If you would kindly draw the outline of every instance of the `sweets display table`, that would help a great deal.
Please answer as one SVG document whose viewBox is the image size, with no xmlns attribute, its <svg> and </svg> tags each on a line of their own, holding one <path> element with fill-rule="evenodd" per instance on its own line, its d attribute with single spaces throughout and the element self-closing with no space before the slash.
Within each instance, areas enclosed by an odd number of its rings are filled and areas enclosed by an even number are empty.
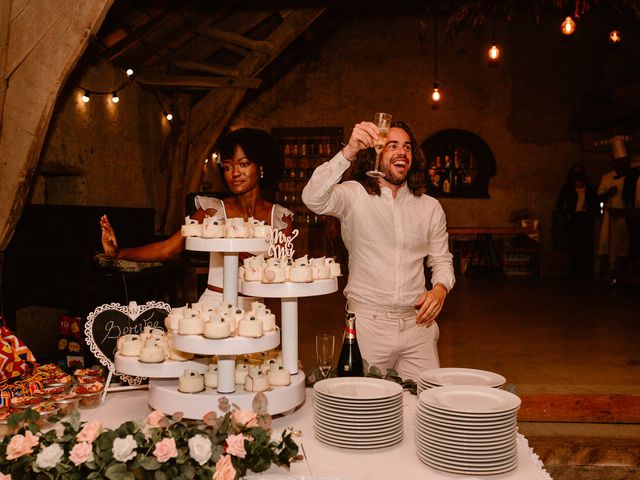
<svg viewBox="0 0 640 480">
<path fill-rule="evenodd" d="M 465 480 L 551 480 L 543 465 L 529 447 L 525 437 L 518 435 L 518 468 L 510 472 L 498 475 L 476 476 L 450 474 L 437 471 L 423 464 L 416 455 L 415 432 L 415 418 L 417 397 L 405 392 L 403 396 L 404 430 L 403 441 L 391 447 L 371 450 L 347 450 L 328 446 L 315 439 L 313 433 L 313 389 L 303 389 L 307 400 L 294 413 L 273 419 L 272 428 L 275 435 L 285 428 L 291 427 L 302 432 L 300 436 L 294 438 L 306 460 L 293 463 L 290 471 L 275 466 L 263 474 L 255 474 L 247 475 L 246 479 L 281 480 L 375 480 L 391 478 L 442 480 L 456 479 Z M 150 411 L 148 406 L 146 393 L 140 391 L 110 392 L 102 406 L 92 410 L 81 410 L 82 420 L 101 419 L 108 428 L 115 428 L 126 421 L 133 420 L 143 421 Z"/>
</svg>

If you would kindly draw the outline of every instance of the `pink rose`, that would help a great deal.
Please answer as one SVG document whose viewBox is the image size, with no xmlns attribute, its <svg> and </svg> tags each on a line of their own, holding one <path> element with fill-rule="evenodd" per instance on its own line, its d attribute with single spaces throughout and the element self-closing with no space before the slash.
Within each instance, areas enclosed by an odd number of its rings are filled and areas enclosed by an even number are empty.
<svg viewBox="0 0 640 480">
<path fill-rule="evenodd" d="M 86 442 L 82 442 L 76 444 L 70 452 L 69 457 L 76 467 L 88 461 L 92 461 L 93 459 L 92 447 L 91 443 Z"/>
<path fill-rule="evenodd" d="M 103 431 L 103 423 L 99 420 L 95 419 L 87 423 L 79 433 L 77 434 L 76 439 L 79 442 L 84 442 L 93 443 Z"/>
<path fill-rule="evenodd" d="M 244 447 L 244 441 L 245 437 L 241 434 L 236 435 L 229 435 L 226 440 L 227 447 L 226 452 L 231 455 L 241 458 L 243 458 L 247 455 Z"/>
<path fill-rule="evenodd" d="M 12 480 L 12 478 L 10 474 L 5 474 L 1 472 L 0 473 L 0 480 Z"/>
<path fill-rule="evenodd" d="M 6 460 L 13 460 L 22 456 L 32 453 L 33 449 L 39 442 L 39 438 L 27 430 L 24 435 L 14 435 L 10 441 L 6 451 L 7 455 Z"/>
<path fill-rule="evenodd" d="M 225 455 L 220 458 L 216 464 L 215 471 L 212 480 L 236 480 L 236 472 L 233 466 L 231 456 L 229 455 Z"/>
<path fill-rule="evenodd" d="M 161 426 L 161 421 L 166 417 L 162 412 L 158 410 L 153 410 L 147 417 L 144 424 L 150 428 L 157 428 Z"/>
<path fill-rule="evenodd" d="M 159 463 L 163 463 L 169 460 L 169 459 L 177 457 L 178 453 L 177 452 L 175 440 L 174 438 L 166 438 L 156 444 L 153 454 L 156 458 Z"/>
<path fill-rule="evenodd" d="M 233 419 L 236 423 L 240 425 L 244 425 L 247 429 L 258 425 L 257 417 L 257 413 L 249 410 L 234 410 L 232 416 L 233 414 Z"/>
</svg>

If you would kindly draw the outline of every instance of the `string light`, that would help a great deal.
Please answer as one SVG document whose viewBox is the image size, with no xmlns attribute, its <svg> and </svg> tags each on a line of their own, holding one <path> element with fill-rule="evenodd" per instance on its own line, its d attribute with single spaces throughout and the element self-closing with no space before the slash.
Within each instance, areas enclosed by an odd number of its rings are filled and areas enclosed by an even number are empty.
<svg viewBox="0 0 640 480">
<path fill-rule="evenodd" d="M 111 101 L 115 104 L 119 103 L 119 99 L 120 100 L 117 92 L 115 90 L 112 94 L 112 96 Z"/>
<path fill-rule="evenodd" d="M 163 113 L 165 117 L 168 121 L 172 121 L 173 117 L 173 114 L 170 112 L 164 111 Z"/>
<path fill-rule="evenodd" d="M 500 54 L 500 50 L 497 46 L 495 41 L 496 40 L 492 41 L 491 46 L 488 52 L 489 59 L 494 62 L 498 60 Z"/>
<path fill-rule="evenodd" d="M 572 35 L 575 31 L 576 25 L 572 18 L 568 15 L 563 22 L 561 26 L 562 26 L 562 33 L 567 36 Z"/>
<path fill-rule="evenodd" d="M 434 89 L 432 93 L 432 100 L 437 103 L 438 102 L 440 101 L 441 97 L 441 95 L 439 91 L 439 85 L 437 81 L 434 84 Z"/>
<path fill-rule="evenodd" d="M 493 20 L 492 35 L 492 40 L 489 51 L 488 50 L 489 61 L 491 65 L 494 65 L 497 61 L 500 55 L 500 50 L 497 46 L 496 37 L 495 16 Z"/>
<path fill-rule="evenodd" d="M 90 100 L 90 96 L 91 94 L 87 91 L 85 90 L 81 98 L 82 102 L 84 103 L 88 103 Z"/>
<path fill-rule="evenodd" d="M 128 77 L 132 77 L 134 73 L 134 70 L 132 68 L 128 68 L 126 71 L 126 73 Z"/>
<path fill-rule="evenodd" d="M 441 98 L 441 94 L 439 90 L 438 73 L 438 60 L 437 23 L 437 15 L 434 18 L 434 88 L 431 97 L 435 105 L 438 105 Z"/>
<path fill-rule="evenodd" d="M 617 44 L 621 42 L 621 36 L 620 31 L 613 29 L 609 34 L 609 39 L 612 44 Z"/>
</svg>

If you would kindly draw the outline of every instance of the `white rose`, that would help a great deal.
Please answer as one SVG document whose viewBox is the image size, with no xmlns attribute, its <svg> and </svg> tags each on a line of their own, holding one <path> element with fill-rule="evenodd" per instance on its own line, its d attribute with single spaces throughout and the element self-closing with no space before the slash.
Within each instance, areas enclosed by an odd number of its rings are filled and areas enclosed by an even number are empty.
<svg viewBox="0 0 640 480">
<path fill-rule="evenodd" d="M 36 458 L 36 464 L 38 468 L 43 469 L 47 469 L 55 467 L 61 459 L 64 453 L 63 449 L 62 449 L 58 443 L 54 443 L 49 446 L 42 449 L 38 454 Z"/>
<path fill-rule="evenodd" d="M 112 448 L 112 452 L 115 460 L 121 462 L 126 462 L 134 458 L 136 454 L 136 449 L 138 445 L 132 435 L 128 435 L 124 438 L 118 438 L 114 440 Z"/>
<path fill-rule="evenodd" d="M 190 456 L 197 462 L 201 465 L 205 464 L 212 456 L 212 444 L 210 440 L 206 437 L 202 435 L 196 435 L 188 440 L 189 452 Z"/>
</svg>

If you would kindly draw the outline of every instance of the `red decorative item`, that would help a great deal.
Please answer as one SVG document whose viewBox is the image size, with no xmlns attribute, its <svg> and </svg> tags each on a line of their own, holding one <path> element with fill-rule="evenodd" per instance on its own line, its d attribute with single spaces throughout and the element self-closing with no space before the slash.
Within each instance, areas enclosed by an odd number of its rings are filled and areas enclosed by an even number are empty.
<svg viewBox="0 0 640 480">
<path fill-rule="evenodd" d="M 29 348 L 7 327 L 4 319 L 0 316 L 0 380 L 16 377 L 27 373 L 36 360 Z"/>
</svg>

